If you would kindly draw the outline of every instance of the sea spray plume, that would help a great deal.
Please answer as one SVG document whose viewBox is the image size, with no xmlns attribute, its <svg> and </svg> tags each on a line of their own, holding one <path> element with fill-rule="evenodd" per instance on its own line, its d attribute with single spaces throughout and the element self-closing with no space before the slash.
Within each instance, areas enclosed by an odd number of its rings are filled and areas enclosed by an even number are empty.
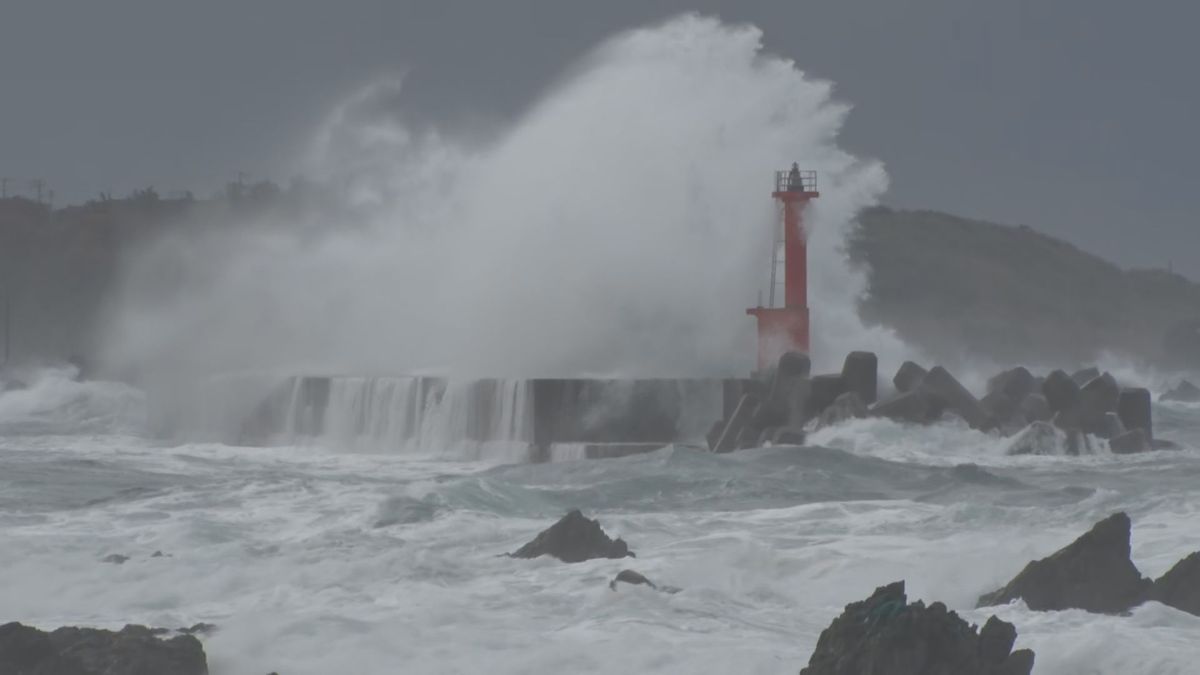
<svg viewBox="0 0 1200 675">
<path fill-rule="evenodd" d="M 613 37 L 592 52 L 509 129 L 485 145 L 406 129 L 389 112 L 399 86 L 394 80 L 369 88 L 341 107 L 319 134 L 318 168 L 353 202 L 351 222 L 328 222 L 320 237 L 301 236 L 281 227 L 261 227 L 213 239 L 202 255 L 179 263 L 213 268 L 177 288 L 171 303 L 123 308 L 128 321 L 120 355 L 134 360 L 147 353 L 186 357 L 194 369 L 210 372 L 252 368 L 387 372 L 422 370 L 467 375 L 723 375 L 747 372 L 753 365 L 753 322 L 743 314 L 765 286 L 775 212 L 768 195 L 772 170 L 796 160 L 820 172 L 822 195 L 810 214 L 814 340 L 818 363 L 839 360 L 849 347 L 875 348 L 888 363 L 902 348 L 888 333 L 863 329 L 855 310 L 866 278 L 848 265 L 841 247 L 853 215 L 883 192 L 887 178 L 878 163 L 861 162 L 837 148 L 835 139 L 849 108 L 831 101 L 831 84 L 807 78 L 792 62 L 763 53 L 760 30 L 689 15 Z M 137 334 L 137 321 L 171 329 Z"/>
</svg>

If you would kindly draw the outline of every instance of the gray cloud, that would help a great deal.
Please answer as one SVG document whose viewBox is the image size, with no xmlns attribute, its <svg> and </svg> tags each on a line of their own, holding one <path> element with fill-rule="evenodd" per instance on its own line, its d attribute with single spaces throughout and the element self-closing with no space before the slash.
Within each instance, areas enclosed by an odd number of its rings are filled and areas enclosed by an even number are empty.
<svg viewBox="0 0 1200 675">
<path fill-rule="evenodd" d="M 905 207 L 926 207 L 1039 228 L 1127 265 L 1161 266 L 1172 260 L 1176 269 L 1200 279 L 1200 239 L 1190 198 L 1198 179 L 1200 96 L 1194 69 L 1200 55 L 1192 36 L 1200 11 L 1193 3 L 1158 1 L 963 2 L 950 0 L 799 2 L 614 0 L 609 2 L 387 2 L 380 0 L 170 3 L 130 0 L 89 3 L 15 0 L 0 10 L 0 176 L 44 177 L 57 189 L 60 203 L 152 184 L 161 189 L 213 190 L 240 170 L 286 180 L 289 164 L 323 115 L 353 87 L 381 73 L 407 71 L 405 113 L 418 122 L 486 129 L 515 117 L 579 55 L 611 32 L 692 9 L 762 26 L 768 50 L 791 57 L 808 72 L 835 81 L 837 96 L 855 105 L 843 141 L 853 152 L 883 159 L 893 180 L 886 202 Z"/>
</svg>

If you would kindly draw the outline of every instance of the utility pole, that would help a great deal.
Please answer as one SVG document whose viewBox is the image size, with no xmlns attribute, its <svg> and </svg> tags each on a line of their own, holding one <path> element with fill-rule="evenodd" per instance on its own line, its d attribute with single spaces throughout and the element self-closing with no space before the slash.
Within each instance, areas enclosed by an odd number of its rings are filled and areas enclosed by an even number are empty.
<svg viewBox="0 0 1200 675">
<path fill-rule="evenodd" d="M 6 177 L 0 177 L 0 199 L 7 199 L 8 196 L 7 191 L 7 187 L 9 183 L 13 179 Z"/>
<path fill-rule="evenodd" d="M 45 186 L 45 181 L 39 178 L 31 180 L 30 183 L 36 194 L 36 200 L 40 205 L 43 201 L 43 190 Z"/>
</svg>

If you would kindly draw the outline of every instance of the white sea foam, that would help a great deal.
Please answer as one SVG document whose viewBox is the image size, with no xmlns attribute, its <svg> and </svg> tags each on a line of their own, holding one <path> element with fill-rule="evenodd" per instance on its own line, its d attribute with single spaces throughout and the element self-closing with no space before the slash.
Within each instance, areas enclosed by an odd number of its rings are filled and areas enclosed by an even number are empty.
<svg viewBox="0 0 1200 675">
<path fill-rule="evenodd" d="M 863 328 L 855 311 L 866 277 L 850 266 L 842 246 L 856 211 L 875 202 L 888 182 L 880 163 L 857 159 L 838 148 L 836 138 L 850 108 L 832 98 L 832 85 L 763 50 L 759 29 L 691 15 L 613 37 L 580 62 L 513 124 L 482 145 L 446 131 L 421 135 L 405 127 L 391 104 L 404 93 L 397 79 L 374 83 L 341 105 L 319 133 L 309 169 L 346 188 L 357 215 L 318 227 L 195 227 L 160 242 L 132 261 L 124 292 L 115 304 L 106 362 L 147 372 L 220 372 L 267 368 L 289 372 L 380 373 L 431 372 L 467 377 L 622 375 L 700 376 L 741 374 L 754 367 L 754 321 L 745 315 L 767 283 L 775 213 L 772 172 L 796 161 L 819 172 L 821 194 L 808 213 L 814 349 L 821 369 L 851 348 L 872 348 L 890 364 L 906 351 L 888 331 Z"/>
</svg>

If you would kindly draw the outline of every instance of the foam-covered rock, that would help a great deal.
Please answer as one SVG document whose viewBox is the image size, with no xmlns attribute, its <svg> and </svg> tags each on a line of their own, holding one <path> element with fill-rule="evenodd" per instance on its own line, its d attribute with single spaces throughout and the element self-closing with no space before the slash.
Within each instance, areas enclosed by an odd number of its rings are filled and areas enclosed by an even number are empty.
<svg viewBox="0 0 1200 675">
<path fill-rule="evenodd" d="M 1012 437 L 1007 446 L 1006 455 L 1051 455 L 1058 454 L 1062 445 L 1058 430 L 1050 423 L 1037 421 L 1032 423 Z"/>
<path fill-rule="evenodd" d="M 1115 454 L 1133 454 L 1147 452 L 1153 449 L 1152 445 L 1144 430 L 1139 428 L 1136 428 L 1117 435 L 1109 440 L 1109 448 Z"/>
<path fill-rule="evenodd" d="M 672 594 L 679 592 L 681 589 L 677 587 L 656 584 L 640 573 L 630 569 L 625 569 L 618 573 L 610 582 L 609 586 L 611 590 L 616 591 L 618 588 L 618 584 L 623 583 L 631 585 L 645 585 L 652 589 L 662 592 Z"/>
<path fill-rule="evenodd" d="M 877 403 L 869 409 L 869 415 L 875 417 L 883 417 L 896 421 L 917 424 L 925 424 L 938 417 L 942 411 L 942 405 L 940 401 L 934 401 L 924 392 L 919 389 L 903 392 Z"/>
<path fill-rule="evenodd" d="M 198 639 L 188 633 L 164 639 L 156 635 L 157 630 L 138 625 L 128 625 L 119 631 L 72 627 L 66 627 L 48 632 L 14 622 L 0 625 L 0 673 L 16 675 L 208 675 L 206 656 Z"/>
<path fill-rule="evenodd" d="M 635 556 L 622 539 L 610 539 L 596 520 L 588 519 L 577 509 L 571 511 L 552 526 L 540 533 L 532 540 L 509 555 L 515 558 L 534 558 L 545 555 L 550 555 L 564 562 L 572 563 L 599 558 L 616 559 Z"/>
<path fill-rule="evenodd" d="M 616 590 L 618 583 L 624 583 L 632 585 L 646 585 L 653 589 L 657 589 L 657 586 L 645 576 L 631 569 L 626 569 L 619 572 L 609 584 L 611 590 Z"/>
<path fill-rule="evenodd" d="M 809 396 L 807 402 L 808 415 L 810 418 L 818 416 L 840 396 L 847 391 L 845 382 L 840 374 L 831 374 L 829 375 L 820 375 L 813 377 L 809 380 Z"/>
<path fill-rule="evenodd" d="M 1146 597 L 1151 585 L 1150 580 L 1143 578 L 1130 558 L 1130 518 L 1122 512 L 1106 518 L 1072 543 L 1046 558 L 1030 562 L 1016 577 L 1003 587 L 979 598 L 978 607 L 997 605 L 1021 599 L 1033 610 L 1081 609 L 1097 613 L 1121 613 L 1138 604 Z"/>
<path fill-rule="evenodd" d="M 818 420 L 818 428 L 832 426 L 853 419 L 866 417 L 868 412 L 867 406 L 856 391 L 848 391 L 840 396 L 822 412 Z"/>
<path fill-rule="evenodd" d="M 1012 625 L 992 616 L 981 632 L 938 601 L 926 607 L 923 602 L 908 603 L 902 581 L 878 588 L 867 600 L 852 603 L 822 632 L 807 666 L 800 671 L 800 675 L 1029 675 L 1033 666 L 1033 653 L 1028 650 L 1011 651 L 1017 632 Z"/>
<path fill-rule="evenodd" d="M 790 427 L 780 427 L 773 430 L 769 439 L 771 444 L 775 446 L 784 445 L 804 445 L 807 436 L 802 428 Z"/>
<path fill-rule="evenodd" d="M 1053 413 L 1047 400 L 1043 394 L 1037 392 L 1033 392 L 1025 396 L 1021 401 L 1019 405 L 1019 410 L 1021 414 L 1028 423 L 1037 422 L 1047 422 L 1053 417 Z"/>
</svg>

